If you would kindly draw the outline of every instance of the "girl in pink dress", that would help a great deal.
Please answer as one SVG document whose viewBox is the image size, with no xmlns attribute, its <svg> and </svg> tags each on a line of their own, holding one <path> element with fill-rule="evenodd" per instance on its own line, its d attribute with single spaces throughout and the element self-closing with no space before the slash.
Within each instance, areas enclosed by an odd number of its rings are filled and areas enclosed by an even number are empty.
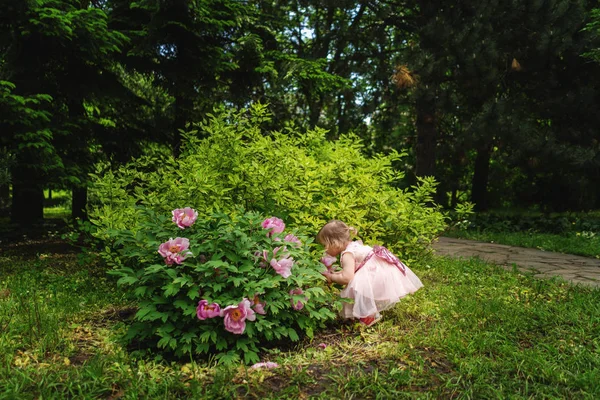
<svg viewBox="0 0 600 400">
<path fill-rule="evenodd" d="M 363 245 L 361 241 L 351 241 L 351 233 L 356 234 L 356 230 L 337 220 L 331 220 L 317 233 L 317 241 L 324 246 L 327 255 L 335 257 L 341 254 L 340 261 L 342 270 L 338 272 L 327 271 L 323 273 L 329 283 L 334 282 L 347 286 L 340 293 L 340 297 L 354 299 L 352 303 L 343 303 L 342 316 L 346 318 L 358 318 L 363 324 L 370 326 L 379 321 L 381 317 L 380 312 L 393 306 L 403 297 L 416 291 L 424 285 L 415 274 L 395 256 L 384 247 Z"/>
</svg>

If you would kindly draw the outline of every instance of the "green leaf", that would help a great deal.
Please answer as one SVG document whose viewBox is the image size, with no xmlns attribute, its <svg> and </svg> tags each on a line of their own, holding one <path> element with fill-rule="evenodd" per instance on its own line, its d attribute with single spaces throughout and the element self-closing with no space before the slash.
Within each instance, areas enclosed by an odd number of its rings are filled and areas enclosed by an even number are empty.
<svg viewBox="0 0 600 400">
<path fill-rule="evenodd" d="M 199 337 L 200 341 L 203 342 L 208 342 L 210 338 L 211 334 L 211 331 L 204 331 Z"/>
<path fill-rule="evenodd" d="M 289 338 L 293 341 L 298 341 L 299 339 L 299 337 L 294 329 L 290 328 L 289 327 L 287 331 Z"/>
<path fill-rule="evenodd" d="M 164 293 L 164 295 L 168 297 L 177 294 L 180 290 L 181 288 L 176 285 L 172 284 L 174 283 L 170 283 L 163 287 Z"/>
<path fill-rule="evenodd" d="M 157 346 L 160 348 L 165 348 L 169 345 L 172 338 L 170 335 L 166 334 L 158 341 Z"/>
<path fill-rule="evenodd" d="M 146 294 L 148 287 L 146 286 L 139 286 L 134 290 L 134 294 L 138 297 L 142 297 Z"/>
<path fill-rule="evenodd" d="M 178 273 L 177 270 L 173 269 L 168 269 L 164 272 L 166 272 L 168 276 L 172 279 L 174 279 L 176 278 Z"/>
<path fill-rule="evenodd" d="M 150 304 L 140 308 L 137 312 L 135 316 L 136 319 L 141 320 L 145 317 L 150 313 L 156 311 L 156 307 L 154 304 Z"/>
<path fill-rule="evenodd" d="M 130 285 L 136 283 L 138 280 L 138 278 L 134 276 L 124 276 L 117 281 L 117 285 Z"/>
<path fill-rule="evenodd" d="M 156 265 L 152 265 L 144 269 L 146 275 L 154 274 L 161 271 L 165 269 L 165 265 L 154 264 Z"/>
<path fill-rule="evenodd" d="M 192 300 L 194 300 L 200 297 L 199 292 L 199 288 L 196 284 L 189 289 L 186 296 Z"/>
<path fill-rule="evenodd" d="M 260 360 L 256 352 L 252 351 L 247 351 L 245 352 L 244 353 L 244 360 L 246 364 L 253 364 L 259 362 Z"/>
<path fill-rule="evenodd" d="M 228 347 L 228 343 L 227 342 L 223 337 L 219 337 L 216 344 L 216 349 L 219 351 L 226 349 Z"/>
<path fill-rule="evenodd" d="M 235 287 L 239 287 L 241 285 L 246 282 L 246 279 L 242 277 L 233 277 L 229 279 L 233 282 L 233 283 Z"/>
</svg>

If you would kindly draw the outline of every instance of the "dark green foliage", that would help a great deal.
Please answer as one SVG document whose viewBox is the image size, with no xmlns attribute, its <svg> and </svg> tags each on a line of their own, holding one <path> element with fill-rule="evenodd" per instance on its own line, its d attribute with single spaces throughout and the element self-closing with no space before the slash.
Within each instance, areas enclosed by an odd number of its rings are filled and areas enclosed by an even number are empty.
<svg viewBox="0 0 600 400">
<path fill-rule="evenodd" d="M 177 155 L 181 144 L 180 132 L 189 122 L 201 118 L 217 104 L 223 100 L 230 84 L 235 83 L 238 89 L 247 86 L 245 82 L 238 80 L 232 83 L 227 75 L 238 67 L 238 56 L 241 63 L 245 55 L 249 60 L 241 66 L 252 71 L 261 66 L 260 62 L 255 63 L 253 58 L 260 57 L 260 40 L 253 46 L 254 38 L 241 31 L 241 27 L 249 27 L 248 21 L 253 21 L 250 8 L 242 2 L 229 0 L 199 1 L 179 0 L 166 2 L 146 0 L 136 2 L 109 0 L 106 7 L 109 13 L 111 27 L 125 33 L 131 39 L 119 60 L 130 69 L 153 77 L 153 82 L 173 98 L 165 112 L 166 132 L 161 133 L 163 140 L 168 139 Z"/>
<path fill-rule="evenodd" d="M 45 118 L 43 128 L 21 132 L 14 126 L 9 126 L 5 131 L 11 145 L 9 150 L 15 153 L 16 162 L 12 170 L 13 188 L 13 200 L 12 217 L 15 222 L 28 223 L 37 218 L 41 218 L 41 190 L 50 183 L 67 187 L 84 187 L 87 172 L 95 158 L 93 145 L 101 141 L 97 129 L 100 124 L 91 116 L 94 102 L 102 100 L 108 93 L 113 94 L 122 87 L 112 71 L 112 55 L 117 52 L 127 39 L 122 34 L 108 30 L 106 16 L 103 11 L 85 6 L 78 2 L 48 0 L 44 1 L 24 1 L 17 7 L 9 7 L 9 18 L 0 24 L 0 42 L 3 52 L 0 79 L 8 79 L 15 84 L 15 94 L 27 97 L 44 96 L 52 101 L 44 106 Z"/>
<path fill-rule="evenodd" d="M 437 129 L 437 176 L 442 182 L 442 195 L 471 185 L 471 197 L 478 208 L 485 209 L 490 205 L 499 206 L 502 201 L 526 205 L 543 202 L 553 209 L 595 207 L 595 190 L 589 190 L 593 176 L 597 173 L 598 135 L 592 126 L 597 126 L 597 95 L 592 94 L 588 82 L 580 86 L 580 76 L 598 76 L 596 67 L 587 63 L 578 55 L 589 40 L 579 32 L 587 17 L 587 2 L 555 1 L 502 2 L 494 0 L 482 2 L 458 4 L 440 1 L 421 6 L 414 19 L 418 22 L 419 45 L 413 53 L 411 67 L 422 77 L 416 96 L 427 87 L 436 93 L 436 108 L 440 111 Z M 535 152 L 539 168 L 527 169 L 527 161 Z M 517 180 L 518 190 L 506 190 L 505 181 Z M 436 156 L 432 150 L 421 155 L 431 158 Z M 553 173 L 551 177 L 546 175 L 546 168 Z M 488 186 L 494 195 L 487 196 Z M 561 196 L 565 192 L 571 193 L 571 197 Z"/>
<path fill-rule="evenodd" d="M 600 233 L 600 216 L 593 214 L 579 214 L 575 213 L 552 215 L 543 215 L 508 213 L 499 213 L 490 212 L 486 213 L 475 213 L 468 218 L 469 222 L 468 229 L 493 232 L 537 232 L 542 233 L 565 234 L 580 232 L 591 232 Z"/>
</svg>

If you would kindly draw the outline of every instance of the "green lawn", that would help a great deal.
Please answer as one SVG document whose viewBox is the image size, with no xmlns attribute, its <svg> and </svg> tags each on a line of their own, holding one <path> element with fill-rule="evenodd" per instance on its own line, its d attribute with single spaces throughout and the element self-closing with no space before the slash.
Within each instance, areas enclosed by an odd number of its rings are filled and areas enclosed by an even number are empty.
<svg viewBox="0 0 600 400">
<path fill-rule="evenodd" d="M 57 240 L 2 245 L 0 259 L 0 398 L 111 398 L 195 398 L 384 398 L 600 398 L 600 291 L 571 286 L 563 282 L 539 280 L 474 260 L 456 261 L 440 258 L 413 267 L 426 286 L 384 315 L 384 320 L 372 328 L 359 329 L 351 325 L 337 324 L 315 338 L 264 352 L 262 360 L 280 363 L 277 369 L 253 371 L 242 366 L 222 367 L 205 360 L 165 361 L 134 357 L 119 340 L 134 306 L 97 265 L 88 263 L 80 265 L 76 255 Z M 323 350 L 317 346 L 324 342 L 328 347 Z"/>
<path fill-rule="evenodd" d="M 44 212 L 44 219 L 55 218 L 66 218 L 70 217 L 71 213 L 71 192 L 63 190 L 57 190 L 50 192 L 47 188 L 44 192 L 45 201 Z"/>
<path fill-rule="evenodd" d="M 520 232 L 485 232 L 469 230 L 450 230 L 445 235 L 451 237 L 468 239 L 523 247 L 536 248 L 542 250 L 600 258 L 600 234 L 596 234 L 592 232 L 582 232 L 570 233 L 566 235 L 561 235 L 542 233 Z"/>
</svg>

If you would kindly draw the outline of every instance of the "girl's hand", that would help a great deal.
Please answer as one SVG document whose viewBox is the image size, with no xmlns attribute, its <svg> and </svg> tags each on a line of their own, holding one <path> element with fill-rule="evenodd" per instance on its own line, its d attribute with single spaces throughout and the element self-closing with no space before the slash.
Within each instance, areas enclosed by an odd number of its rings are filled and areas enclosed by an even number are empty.
<svg viewBox="0 0 600 400">
<path fill-rule="evenodd" d="M 320 273 L 327 279 L 328 284 L 331 284 L 332 282 L 331 277 L 331 273 L 327 271 L 323 272 Z"/>
</svg>

